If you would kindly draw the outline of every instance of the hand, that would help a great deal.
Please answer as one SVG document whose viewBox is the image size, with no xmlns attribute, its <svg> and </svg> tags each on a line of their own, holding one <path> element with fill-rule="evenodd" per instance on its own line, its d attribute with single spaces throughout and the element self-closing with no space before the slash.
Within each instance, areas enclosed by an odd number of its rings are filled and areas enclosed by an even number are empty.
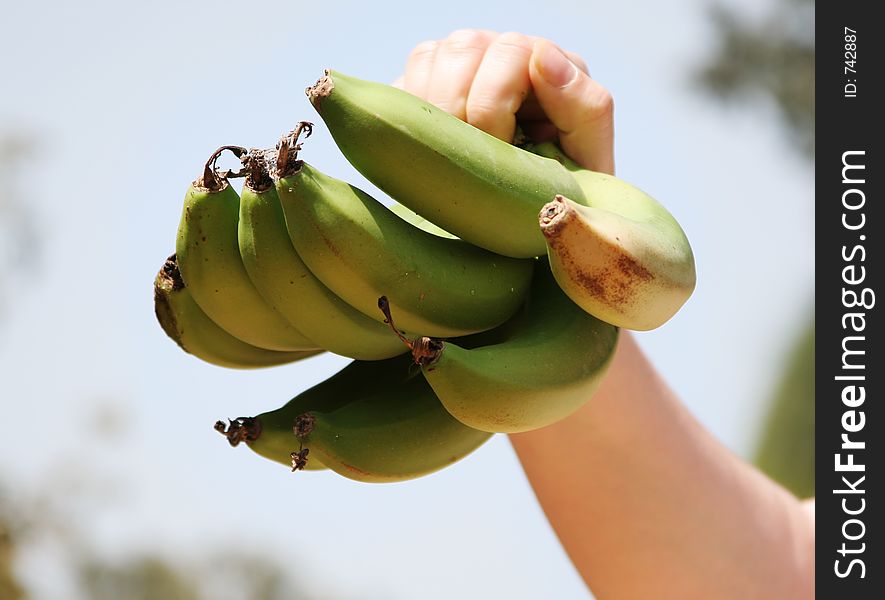
<svg viewBox="0 0 885 600">
<path fill-rule="evenodd" d="M 613 100 L 608 90 L 590 77 L 585 63 L 578 55 L 563 50 L 548 40 L 512 32 L 502 34 L 481 30 L 457 30 L 444 40 L 423 42 L 415 47 L 408 59 L 405 72 L 394 84 L 500 139 L 511 142 L 518 124 L 529 137 L 536 141 L 557 140 L 564 151 L 575 161 L 588 169 L 614 174 L 613 139 Z"/>
</svg>

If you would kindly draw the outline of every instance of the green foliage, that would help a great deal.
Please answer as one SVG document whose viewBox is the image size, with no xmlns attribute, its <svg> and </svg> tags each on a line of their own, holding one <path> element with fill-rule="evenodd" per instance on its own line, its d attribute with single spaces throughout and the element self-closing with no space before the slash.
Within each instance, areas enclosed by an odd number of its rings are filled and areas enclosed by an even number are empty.
<svg viewBox="0 0 885 600">
<path fill-rule="evenodd" d="M 0 511 L 0 598 L 7 600 L 17 600 L 24 597 L 23 591 L 16 579 L 12 567 L 13 551 L 14 549 L 12 536 L 7 525 L 3 520 L 6 518 L 5 511 Z"/>
<path fill-rule="evenodd" d="M 95 600 L 116 600 L 122 598 L 133 600 L 152 600 L 156 599 L 181 600 L 197 600 L 198 596 L 194 584 L 175 571 L 168 563 L 156 558 L 144 558 L 134 560 L 120 567 L 98 562 L 91 562 L 80 568 L 80 578 L 83 591 L 88 598 Z"/>
<path fill-rule="evenodd" d="M 758 24 L 740 17 L 732 10 L 716 5 L 712 8 L 711 17 L 720 42 L 710 61 L 697 74 L 702 87 L 724 100 L 739 101 L 761 97 L 773 101 L 779 109 L 785 125 L 797 143 L 797 147 L 810 159 L 814 154 L 815 73 L 814 66 L 815 41 L 814 36 L 814 4 L 812 0 L 781 0 L 780 5 Z"/>
<path fill-rule="evenodd" d="M 250 541 L 239 534 L 217 544 L 219 551 L 196 547 L 192 554 L 174 550 L 154 555 L 123 552 L 111 558 L 97 554 L 92 543 L 89 525 L 69 518 L 72 505 L 87 498 L 65 486 L 66 495 L 60 493 L 54 482 L 31 493 L 8 494 L 4 485 L 4 473 L 0 472 L 0 600 L 21 600 L 41 590 L 29 589 L 32 582 L 18 580 L 15 568 L 16 553 L 31 554 L 36 549 L 52 564 L 53 556 L 62 559 L 47 570 L 60 567 L 75 574 L 63 596 L 93 600 L 300 600 L 309 597 L 301 584 L 304 564 L 294 560 L 297 569 L 266 553 L 241 551 L 239 546 Z M 94 473 L 77 475 L 82 479 L 95 482 Z"/>
<path fill-rule="evenodd" d="M 802 498 L 814 496 L 815 391 L 814 368 L 815 332 L 813 316 L 793 349 L 763 427 L 755 458 L 756 463 L 763 471 Z"/>
<path fill-rule="evenodd" d="M 218 555 L 199 557 L 196 562 L 190 562 L 179 556 L 135 556 L 120 564 L 113 564 L 92 557 L 78 567 L 80 589 L 83 595 L 91 600 L 196 600 L 200 599 L 249 600 L 298 600 L 305 597 L 305 593 L 295 585 L 277 562 L 261 556 L 226 552 Z"/>
</svg>

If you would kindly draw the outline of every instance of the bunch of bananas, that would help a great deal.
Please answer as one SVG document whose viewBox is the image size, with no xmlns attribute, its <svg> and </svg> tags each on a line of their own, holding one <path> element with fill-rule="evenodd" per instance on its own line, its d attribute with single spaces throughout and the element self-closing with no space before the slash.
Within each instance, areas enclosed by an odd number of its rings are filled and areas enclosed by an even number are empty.
<svg viewBox="0 0 885 600">
<path fill-rule="evenodd" d="M 647 330 L 662 325 L 684 304 L 695 286 L 694 257 L 682 229 L 668 211 L 648 195 L 615 177 L 581 169 L 551 143 L 517 146 L 505 143 L 398 89 L 329 71 L 306 93 L 345 156 L 365 176 L 399 203 L 389 208 L 358 188 L 329 176 L 298 158 L 301 138 L 311 135 L 311 124 L 303 122 L 268 151 L 226 145 L 215 152 L 186 194 L 175 250 L 155 279 L 155 309 L 162 328 L 186 351 L 209 363 L 232 368 L 266 367 L 296 361 L 326 351 L 356 359 L 336 375 L 295 397 L 277 411 L 215 424 L 233 446 L 243 441 L 257 453 L 298 470 L 327 468 L 352 479 L 371 482 L 401 481 L 433 472 L 464 457 L 497 432 L 521 432 L 549 425 L 569 415 L 590 398 L 612 360 L 620 328 Z M 238 172 L 218 170 L 215 162 L 227 150 L 244 164 Z M 241 195 L 229 182 L 245 176 Z"/>
</svg>

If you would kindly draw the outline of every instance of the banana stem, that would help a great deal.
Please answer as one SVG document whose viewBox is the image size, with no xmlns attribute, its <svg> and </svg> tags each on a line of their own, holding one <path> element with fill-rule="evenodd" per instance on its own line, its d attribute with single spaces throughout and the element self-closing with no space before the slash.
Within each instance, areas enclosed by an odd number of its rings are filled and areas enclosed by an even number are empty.
<svg viewBox="0 0 885 600">
<path fill-rule="evenodd" d="M 309 448 L 303 448 L 303 439 L 311 433 L 315 426 L 316 419 L 311 413 L 304 413 L 294 418 L 293 429 L 293 433 L 299 440 L 299 450 L 291 453 L 290 456 L 292 463 L 292 472 L 304 469 L 308 461 Z"/>
<path fill-rule="evenodd" d="M 296 452 L 292 452 L 290 456 L 292 461 L 292 472 L 302 470 L 306 467 L 308 460 L 309 448 L 303 448 Z"/>
<path fill-rule="evenodd" d="M 221 419 L 214 424 L 214 429 L 226 437 L 229 443 L 232 447 L 236 447 L 240 442 L 251 442 L 257 440 L 261 434 L 262 427 L 259 419 L 250 417 L 240 417 L 236 419 L 228 419 L 228 426 Z"/>
<path fill-rule="evenodd" d="M 273 187 L 274 183 L 269 170 L 269 166 L 274 161 L 275 155 L 275 150 L 271 149 L 252 149 L 240 159 L 244 166 L 242 171 L 246 173 L 245 185 L 254 191 L 260 193 L 265 191 Z"/>
<path fill-rule="evenodd" d="M 566 213 L 568 208 L 565 202 L 565 197 L 561 195 L 556 195 L 553 201 L 549 202 L 543 206 L 539 214 L 539 222 L 542 232 L 546 235 L 553 235 L 556 230 L 556 223 L 560 216 Z"/>
<path fill-rule="evenodd" d="M 171 283 L 171 291 L 178 291 L 184 288 L 185 286 L 177 261 L 177 257 L 176 254 L 171 254 L 166 260 L 161 271 L 162 278 L 170 283 Z"/>
<path fill-rule="evenodd" d="M 308 97 L 311 104 L 318 108 L 324 98 L 328 97 L 332 92 L 334 88 L 334 83 L 331 76 L 331 71 L 328 69 L 324 69 L 324 75 L 312 86 L 306 88 L 305 92 Z"/>
<path fill-rule="evenodd" d="M 196 186 L 215 192 L 224 189 L 227 179 L 237 177 L 241 177 L 245 175 L 245 169 L 235 172 L 228 170 L 222 172 L 217 169 L 217 159 L 226 151 L 230 151 L 240 160 L 248 151 L 245 147 L 226 145 L 218 148 L 209 158 L 205 164 L 202 176 L 195 183 Z"/>
<path fill-rule="evenodd" d="M 412 354 L 414 362 L 423 367 L 429 366 L 438 360 L 442 353 L 444 346 L 444 341 L 437 339 L 423 336 L 410 340 L 395 326 L 391 313 L 389 301 L 385 295 L 378 298 L 378 306 L 384 315 L 384 321 L 410 350 Z"/>
<path fill-rule="evenodd" d="M 283 177 L 298 169 L 298 164 L 297 155 L 301 148 L 301 144 L 298 143 L 299 137 L 304 134 L 305 139 L 311 136 L 313 129 L 313 124 L 306 121 L 300 121 L 292 131 L 282 137 L 276 146 L 277 153 L 276 166 L 276 171 L 277 177 Z"/>
<path fill-rule="evenodd" d="M 384 323 L 388 324 L 392 330 L 403 343 L 412 351 L 414 343 L 406 337 L 403 334 L 394 324 L 390 309 L 389 301 L 386 296 L 380 296 L 378 299 L 378 306 L 385 318 Z"/>
</svg>

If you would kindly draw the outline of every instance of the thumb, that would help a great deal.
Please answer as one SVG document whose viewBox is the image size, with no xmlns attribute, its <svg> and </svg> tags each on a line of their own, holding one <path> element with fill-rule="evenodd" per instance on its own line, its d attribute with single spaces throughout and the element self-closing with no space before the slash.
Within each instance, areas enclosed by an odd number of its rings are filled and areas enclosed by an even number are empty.
<svg viewBox="0 0 885 600">
<path fill-rule="evenodd" d="M 529 65 L 529 72 L 533 90 L 543 111 L 559 132 L 559 141 L 562 148 L 574 161 L 591 170 L 612 174 L 614 170 L 613 139 L 614 130 L 613 117 L 613 100 L 608 90 L 593 79 L 566 56 L 557 46 L 546 40 L 538 40 L 534 46 Z"/>
</svg>

